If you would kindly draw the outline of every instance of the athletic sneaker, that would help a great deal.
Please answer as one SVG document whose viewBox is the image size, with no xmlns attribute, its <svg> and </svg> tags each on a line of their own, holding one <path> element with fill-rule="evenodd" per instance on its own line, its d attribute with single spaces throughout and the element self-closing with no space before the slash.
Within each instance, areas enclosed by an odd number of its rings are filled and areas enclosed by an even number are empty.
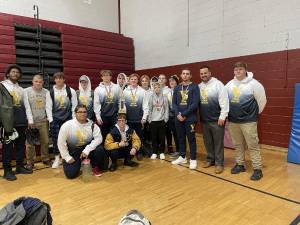
<svg viewBox="0 0 300 225">
<path fill-rule="evenodd" d="M 92 168 L 93 175 L 97 177 L 103 176 L 102 175 L 102 174 L 98 167 L 93 167 L 95 168 Z"/>
<path fill-rule="evenodd" d="M 52 168 L 55 169 L 59 168 L 59 165 L 61 165 L 61 160 L 59 155 L 57 155 L 56 154 L 55 159 L 52 165 Z"/>
<path fill-rule="evenodd" d="M 197 167 L 197 160 L 190 160 L 190 163 L 189 167 L 191 170 L 195 170 Z"/>
<path fill-rule="evenodd" d="M 254 171 L 251 177 L 249 178 L 254 181 L 260 180 L 263 176 L 262 170 L 260 169 L 254 169 Z"/>
<path fill-rule="evenodd" d="M 157 159 L 157 154 L 152 154 L 150 158 L 150 159 L 154 160 Z"/>
<path fill-rule="evenodd" d="M 165 158 L 165 157 L 164 153 L 161 153 L 159 157 L 160 157 L 161 160 L 164 160 Z"/>
<path fill-rule="evenodd" d="M 236 164 L 231 170 L 231 174 L 238 174 L 242 172 L 245 172 L 246 170 L 244 166 L 245 165 L 240 165 Z"/>
<path fill-rule="evenodd" d="M 181 156 L 180 156 L 175 160 L 171 162 L 171 163 L 175 165 L 182 164 L 188 163 L 187 162 L 186 158 L 184 158 Z"/>
</svg>

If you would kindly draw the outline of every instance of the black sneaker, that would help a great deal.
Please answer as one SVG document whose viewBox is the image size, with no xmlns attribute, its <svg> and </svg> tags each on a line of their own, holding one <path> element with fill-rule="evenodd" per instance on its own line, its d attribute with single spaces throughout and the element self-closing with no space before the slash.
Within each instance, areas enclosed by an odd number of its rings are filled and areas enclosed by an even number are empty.
<svg viewBox="0 0 300 225">
<path fill-rule="evenodd" d="M 239 174 L 241 172 L 245 172 L 246 170 L 244 166 L 245 165 L 240 165 L 236 164 L 231 170 L 231 174 Z"/>
<path fill-rule="evenodd" d="M 251 177 L 250 178 L 251 180 L 256 181 L 260 180 L 263 176 L 262 170 L 260 169 L 254 169 L 254 171 Z"/>
<path fill-rule="evenodd" d="M 117 164 L 116 163 L 112 163 L 109 168 L 109 171 L 112 172 L 116 171 L 117 169 Z"/>
<path fill-rule="evenodd" d="M 16 167 L 16 174 L 32 174 L 33 172 L 31 169 L 27 168 L 26 168 L 23 166 L 19 167 Z"/>
<path fill-rule="evenodd" d="M 4 172 L 3 178 L 9 181 L 13 181 L 17 179 L 17 178 L 12 170 L 8 170 Z"/>
<path fill-rule="evenodd" d="M 127 160 L 129 161 L 124 161 L 124 165 L 126 166 L 133 167 L 137 167 L 139 164 L 138 163 L 131 160 Z"/>
</svg>

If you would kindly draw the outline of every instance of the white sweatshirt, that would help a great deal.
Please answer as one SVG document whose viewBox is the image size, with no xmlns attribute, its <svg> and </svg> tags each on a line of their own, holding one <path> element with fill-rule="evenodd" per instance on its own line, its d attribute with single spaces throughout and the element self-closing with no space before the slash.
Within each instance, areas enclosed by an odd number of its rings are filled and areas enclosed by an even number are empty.
<svg viewBox="0 0 300 225">
<path fill-rule="evenodd" d="M 217 79 L 213 77 L 206 83 L 202 81 L 199 85 L 200 93 L 200 112 L 201 118 L 200 116 L 201 121 L 205 121 L 210 122 L 216 121 L 219 119 L 224 120 L 228 117 L 229 107 L 228 94 L 226 89 L 222 82 Z"/>
<path fill-rule="evenodd" d="M 63 159 L 64 159 L 68 162 L 72 158 L 69 153 L 68 146 L 75 148 L 80 147 L 86 145 L 83 151 L 88 156 L 90 152 L 96 149 L 97 146 L 101 144 L 103 140 L 100 129 L 95 123 L 94 125 L 94 129 L 92 133 L 92 126 L 93 122 L 89 120 L 84 124 L 79 123 L 77 119 L 75 118 L 68 121 L 63 124 L 60 129 L 57 142 L 58 148 Z"/>
</svg>

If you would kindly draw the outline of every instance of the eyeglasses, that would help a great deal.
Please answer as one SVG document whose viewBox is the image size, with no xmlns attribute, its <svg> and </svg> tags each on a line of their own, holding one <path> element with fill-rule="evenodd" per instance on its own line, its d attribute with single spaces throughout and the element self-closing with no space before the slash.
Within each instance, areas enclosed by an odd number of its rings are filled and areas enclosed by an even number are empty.
<svg viewBox="0 0 300 225">
<path fill-rule="evenodd" d="M 88 112 L 86 111 L 79 111 L 75 113 L 82 114 L 86 114 Z"/>
</svg>

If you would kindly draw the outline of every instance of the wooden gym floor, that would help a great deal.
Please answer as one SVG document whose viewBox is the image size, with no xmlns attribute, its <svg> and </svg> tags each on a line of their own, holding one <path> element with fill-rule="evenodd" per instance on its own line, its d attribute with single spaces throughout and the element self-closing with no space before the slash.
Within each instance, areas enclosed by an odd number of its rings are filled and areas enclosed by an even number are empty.
<svg viewBox="0 0 300 225">
<path fill-rule="evenodd" d="M 54 225 L 115 225 L 126 212 L 131 209 L 138 209 L 155 225 L 215 225 L 283 225 L 288 224 L 300 214 L 300 166 L 286 163 L 286 153 L 263 150 L 264 168 L 264 178 L 260 181 L 256 182 L 248 180 L 252 172 L 249 160 L 247 172 L 237 175 L 230 175 L 230 169 L 234 164 L 234 150 L 225 149 L 225 172 L 215 176 L 213 168 L 204 169 L 200 167 L 205 158 L 202 141 L 198 141 L 198 148 L 200 153 L 198 159 L 199 166 L 197 171 L 192 171 L 182 166 L 172 166 L 168 158 L 164 161 L 144 159 L 138 168 L 131 168 L 120 166 L 116 172 L 112 173 L 108 172 L 88 183 L 84 183 L 80 178 L 73 180 L 66 180 L 61 169 L 55 170 L 38 165 L 38 169 L 31 175 L 19 175 L 17 181 L 11 182 L 0 179 L 0 207 L 20 196 L 31 196 L 39 198 L 51 205 Z"/>
</svg>

